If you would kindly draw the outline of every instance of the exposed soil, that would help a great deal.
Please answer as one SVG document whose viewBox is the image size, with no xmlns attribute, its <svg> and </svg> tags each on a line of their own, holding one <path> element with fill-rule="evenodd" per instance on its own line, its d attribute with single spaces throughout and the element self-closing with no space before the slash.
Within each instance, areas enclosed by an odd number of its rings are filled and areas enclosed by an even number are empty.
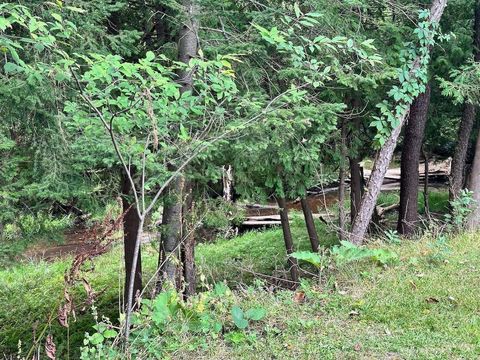
<svg viewBox="0 0 480 360">
<path fill-rule="evenodd" d="M 93 244 L 88 243 L 88 236 L 89 230 L 84 228 L 78 228 L 67 231 L 64 235 L 64 242 L 61 244 L 54 245 L 46 243 L 38 244 L 28 249 L 23 255 L 26 259 L 43 259 L 48 261 L 51 260 L 90 251 L 93 249 Z"/>
</svg>

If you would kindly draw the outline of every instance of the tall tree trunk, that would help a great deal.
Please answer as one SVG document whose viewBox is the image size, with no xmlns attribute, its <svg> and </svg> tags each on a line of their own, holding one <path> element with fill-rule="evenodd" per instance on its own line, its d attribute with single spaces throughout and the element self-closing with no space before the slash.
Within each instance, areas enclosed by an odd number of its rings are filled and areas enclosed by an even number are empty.
<svg viewBox="0 0 480 360">
<path fill-rule="evenodd" d="M 478 230 L 480 227 L 480 130 L 477 138 L 473 163 L 469 178 L 468 185 L 468 189 L 473 192 L 473 197 L 474 203 L 472 207 L 472 212 L 468 215 L 467 224 L 468 229 L 473 230 Z"/>
<path fill-rule="evenodd" d="M 301 199 L 301 203 L 302 209 L 304 216 L 307 230 L 311 244 L 312 250 L 314 253 L 318 252 L 319 246 L 319 241 L 317 232 L 315 226 L 313 215 L 310 207 L 306 198 L 302 197 Z"/>
<path fill-rule="evenodd" d="M 370 177 L 367 190 L 362 198 L 360 209 L 355 219 L 352 227 L 350 240 L 356 244 L 362 244 L 370 222 L 387 169 L 392 158 L 395 147 L 403 125 L 408 115 L 408 110 L 399 119 L 399 125 L 395 128 L 378 153 Z M 431 7 L 429 21 L 438 23 L 440 20 L 448 0 L 434 0 Z M 418 70 L 421 66 L 420 62 L 421 58 L 419 56 L 414 62 L 411 71 L 412 73 Z"/>
<path fill-rule="evenodd" d="M 122 184 L 121 189 L 122 195 L 122 206 L 124 214 L 123 230 L 124 246 L 124 259 L 126 276 L 125 280 L 124 299 L 125 308 L 128 302 L 128 292 L 134 257 L 136 242 L 140 224 L 140 219 L 135 205 L 132 205 L 128 199 L 132 189 L 129 181 L 126 175 L 122 174 Z M 142 290 L 142 271 L 141 254 L 139 251 L 133 286 L 133 294 L 135 298 Z"/>
<path fill-rule="evenodd" d="M 480 130 L 477 138 L 473 163 L 468 182 L 468 189 L 473 192 L 473 200 L 475 201 L 472 213 L 468 215 L 467 225 L 470 230 L 477 230 L 480 226 Z M 480 1 L 477 0 L 475 10 L 475 44 L 477 51 L 475 57 L 475 61 L 480 61 Z"/>
<path fill-rule="evenodd" d="M 465 103 L 457 138 L 457 142 L 452 160 L 451 166 L 449 190 L 449 198 L 451 202 L 458 197 L 460 192 L 464 185 L 465 181 L 464 181 L 466 157 L 471 133 L 476 115 L 476 105 Z"/>
<path fill-rule="evenodd" d="M 157 293 L 161 291 L 164 282 L 168 281 L 178 286 L 177 279 L 178 281 L 180 258 L 180 243 L 182 239 L 182 195 L 184 187 L 184 177 L 179 175 L 170 183 L 168 196 L 165 197 L 162 219 L 162 229 L 160 247 L 160 253 L 158 266 L 160 270 L 156 288 Z"/>
<path fill-rule="evenodd" d="M 287 254 L 288 258 L 287 263 L 290 271 L 292 282 L 298 283 L 299 279 L 298 266 L 297 261 L 288 254 L 294 253 L 294 248 L 292 236 L 290 228 L 289 223 L 288 211 L 285 199 L 281 197 L 277 197 L 277 202 L 279 206 L 279 211 L 284 239 Z"/>
<path fill-rule="evenodd" d="M 465 183 L 465 165 L 467 152 L 471 133 L 475 119 L 477 110 L 477 106 L 469 103 L 465 103 L 457 138 L 457 143 L 452 160 L 450 178 L 449 195 L 450 201 L 455 200 L 458 196 Z M 475 9 L 474 32 L 474 39 L 473 43 L 474 47 L 474 60 L 479 63 L 480 59 L 480 2 L 477 1 Z"/>
<path fill-rule="evenodd" d="M 360 206 L 361 200 L 363 193 L 364 182 L 363 175 L 363 170 L 360 165 L 362 158 L 360 154 L 360 149 L 356 148 L 351 149 L 354 153 L 349 156 L 350 186 L 350 215 L 351 223 L 352 225 Z M 352 122 L 352 128 L 348 140 L 351 145 L 359 142 L 354 138 L 359 136 L 361 129 L 361 117 L 357 115 Z M 352 112 L 359 111 L 361 108 L 361 102 L 358 96 L 357 96 L 352 99 Z"/>
<path fill-rule="evenodd" d="M 401 159 L 400 203 L 397 231 L 401 234 L 408 235 L 412 235 L 415 231 L 416 226 L 418 222 L 418 197 L 419 175 L 419 163 L 424 135 L 430 101 L 431 87 L 427 84 L 425 93 L 419 95 L 411 105 L 409 119 L 405 130 L 404 141 Z"/>
<path fill-rule="evenodd" d="M 431 219 L 429 203 L 429 159 L 428 154 L 423 147 L 422 151 L 425 163 L 424 172 L 424 187 L 423 196 L 424 202 L 425 216 L 426 214 L 428 220 L 430 221 Z"/>
<path fill-rule="evenodd" d="M 346 175 L 346 166 L 345 162 L 347 161 L 346 136 L 346 128 L 345 121 L 346 120 L 342 119 L 341 128 L 341 151 L 340 149 L 341 156 L 341 160 L 339 172 L 339 190 L 338 194 L 339 198 L 339 236 L 340 240 L 346 240 L 346 224 L 345 205 Z"/>
<path fill-rule="evenodd" d="M 185 181 L 183 174 L 181 174 L 169 185 L 169 195 L 164 204 L 162 224 L 167 228 L 161 239 L 159 265 L 162 265 L 157 284 L 157 292 L 162 288 L 162 281 L 167 279 L 172 282 L 176 282 L 178 271 L 180 245 L 182 238 L 182 193 Z M 190 60 L 197 56 L 198 48 L 198 30 L 199 24 L 197 18 L 199 11 L 198 7 L 195 1 L 189 0 L 183 0 L 182 3 L 184 10 L 185 20 L 180 31 L 178 43 L 178 59 L 181 63 L 189 64 Z M 178 75 L 181 86 L 180 92 L 183 93 L 192 89 L 193 85 L 193 75 L 191 70 L 187 69 L 179 72 Z M 169 260 L 168 257 L 169 253 L 173 258 Z M 174 165 L 171 170 L 175 170 Z"/>
<path fill-rule="evenodd" d="M 187 181 L 185 185 L 183 211 L 183 233 L 184 241 L 182 245 L 183 278 L 185 282 L 184 297 L 187 298 L 195 294 L 196 290 L 196 277 L 194 256 L 195 256 L 194 208 L 193 193 L 193 184 L 191 181 Z"/>
<path fill-rule="evenodd" d="M 361 201 L 363 194 L 363 186 L 362 171 L 360 165 L 361 158 L 357 157 L 349 158 L 350 170 L 350 199 L 351 207 L 350 211 L 351 223 L 353 224 L 355 218 L 360 207 Z"/>
</svg>

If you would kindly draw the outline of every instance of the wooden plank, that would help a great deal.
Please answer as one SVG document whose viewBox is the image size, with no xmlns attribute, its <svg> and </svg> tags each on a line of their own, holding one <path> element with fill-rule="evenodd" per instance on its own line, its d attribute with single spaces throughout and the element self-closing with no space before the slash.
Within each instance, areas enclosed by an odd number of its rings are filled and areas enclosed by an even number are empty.
<svg viewBox="0 0 480 360">
<path fill-rule="evenodd" d="M 242 223 L 242 226 L 266 226 L 277 225 L 281 225 L 281 222 L 279 221 L 261 221 L 251 220 L 247 220 Z"/>
</svg>

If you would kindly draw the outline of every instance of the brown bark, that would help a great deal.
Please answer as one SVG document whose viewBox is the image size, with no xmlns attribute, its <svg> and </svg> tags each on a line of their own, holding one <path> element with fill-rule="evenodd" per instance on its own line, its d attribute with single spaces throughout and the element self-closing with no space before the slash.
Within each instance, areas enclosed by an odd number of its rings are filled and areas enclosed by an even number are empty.
<svg viewBox="0 0 480 360">
<path fill-rule="evenodd" d="M 473 197 L 474 203 L 472 207 L 472 211 L 469 215 L 467 219 L 467 228 L 471 230 L 478 230 L 480 227 L 480 131 L 476 142 L 475 153 L 473 163 L 469 178 L 468 185 L 468 189 L 473 192 Z"/>
<path fill-rule="evenodd" d="M 360 158 L 357 157 L 349 159 L 350 169 L 350 196 L 351 208 L 350 213 L 351 219 L 351 223 L 353 223 L 360 206 L 363 193 L 363 184 L 362 173 L 360 165 Z"/>
<path fill-rule="evenodd" d="M 360 207 L 361 200 L 363 193 L 364 180 L 363 177 L 363 170 L 360 165 L 362 158 L 360 154 L 360 149 L 354 149 L 354 156 L 349 156 L 350 185 L 350 217 L 352 224 Z M 353 126 L 352 130 L 349 136 L 349 143 L 353 144 L 356 142 L 354 137 L 359 136 L 361 124 L 361 119 L 358 115 L 352 122 Z M 361 108 L 361 103 L 358 97 L 355 97 L 352 102 L 352 107 L 353 111 L 359 111 Z"/>
<path fill-rule="evenodd" d="M 124 259 L 126 276 L 125 280 L 124 301 L 125 307 L 128 302 L 128 291 L 130 282 L 130 278 L 133 264 L 137 235 L 139 230 L 140 220 L 137 210 L 134 205 L 132 205 L 128 199 L 128 195 L 130 195 L 132 189 L 129 181 L 125 173 L 122 177 L 121 191 L 122 193 L 122 206 L 124 214 L 123 230 L 124 246 Z M 142 272 L 141 253 L 139 252 L 134 278 L 133 289 L 134 299 L 142 290 Z"/>
<path fill-rule="evenodd" d="M 480 130 L 477 138 L 473 163 L 468 182 L 468 189 L 473 192 L 473 198 L 474 202 L 473 207 L 473 211 L 469 215 L 467 221 L 467 227 L 472 230 L 477 230 L 480 226 Z M 477 51 L 475 55 L 475 60 L 480 62 L 480 1 L 477 1 L 475 9 L 475 44 Z"/>
<path fill-rule="evenodd" d="M 183 0 L 182 4 L 184 8 L 186 19 L 183 24 L 179 35 L 178 48 L 178 60 L 185 64 L 189 64 L 190 60 L 196 57 L 198 52 L 198 33 L 199 23 L 197 18 L 199 11 L 198 7 L 193 0 Z M 179 81 L 182 86 L 181 93 L 192 89 L 193 84 L 192 71 L 188 70 L 179 71 Z"/>
<path fill-rule="evenodd" d="M 315 226 L 313 215 L 310 207 L 306 198 L 301 198 L 301 202 L 302 210 L 304 215 L 306 226 L 310 241 L 313 253 L 314 252 L 318 252 L 319 246 L 319 241 L 317 232 Z"/>
<path fill-rule="evenodd" d="M 299 279 L 298 266 L 297 261 L 289 255 L 294 252 L 294 248 L 292 236 L 289 224 L 288 209 L 284 198 L 278 197 L 277 202 L 279 206 L 279 211 L 284 239 L 287 254 L 288 258 L 287 263 L 291 276 L 292 282 L 298 283 Z"/>
<path fill-rule="evenodd" d="M 449 193 L 450 202 L 458 197 L 461 190 L 464 186 L 465 168 L 466 158 L 470 137 L 476 114 L 476 105 L 465 103 L 457 138 L 457 142 L 452 160 L 451 167 Z"/>
<path fill-rule="evenodd" d="M 169 195 L 164 204 L 162 224 L 166 227 L 166 231 L 162 234 L 161 239 L 159 265 L 161 269 L 159 275 L 156 288 L 160 291 L 163 281 L 167 279 L 172 282 L 177 282 L 177 288 L 179 285 L 178 281 L 180 253 L 180 244 L 182 240 L 182 199 L 182 195 L 185 179 L 181 174 L 169 185 Z M 196 18 L 199 9 L 195 2 L 191 0 L 183 0 L 182 4 L 184 8 L 185 20 L 180 31 L 178 43 L 178 60 L 183 63 L 189 64 L 190 60 L 196 56 L 198 51 L 198 22 Z M 183 93 L 192 89 L 193 85 L 193 75 L 190 69 L 185 69 L 178 73 L 179 80 L 178 81 L 181 85 L 180 92 Z M 171 165 L 171 170 L 174 171 L 175 167 Z"/>
<path fill-rule="evenodd" d="M 193 185 L 191 181 L 187 181 L 185 185 L 183 211 L 183 237 L 182 252 L 183 278 L 185 283 L 184 296 L 186 298 L 195 294 L 196 290 L 196 282 L 195 261 L 194 257 L 195 253 L 194 213 L 193 190 Z"/>
<path fill-rule="evenodd" d="M 400 201 L 400 207 L 397 227 L 397 231 L 401 234 L 408 235 L 412 235 L 415 231 L 418 221 L 418 207 L 419 163 L 430 101 L 431 87 L 427 84 L 425 93 L 419 95 L 415 100 L 411 106 L 409 119 L 405 129 L 404 141 L 401 159 Z"/>
<path fill-rule="evenodd" d="M 477 106 L 469 103 L 465 103 L 457 138 L 457 143 L 452 160 L 450 177 L 449 196 L 451 202 L 459 196 L 461 190 L 464 186 L 465 182 L 465 169 L 466 157 L 471 133 L 475 119 L 477 110 Z M 474 58 L 476 62 L 480 61 L 480 2 L 477 1 L 475 10 L 474 33 L 474 39 L 473 43 L 474 47 Z"/>
<path fill-rule="evenodd" d="M 423 148 L 422 151 L 425 163 L 424 172 L 424 187 L 423 196 L 424 202 L 425 214 L 430 221 L 431 219 L 429 204 L 429 159 L 428 154 Z"/>
<path fill-rule="evenodd" d="M 184 186 L 184 177 L 179 175 L 170 183 L 168 196 L 165 199 L 162 220 L 162 229 L 160 245 L 160 253 L 158 266 L 160 270 L 156 288 L 157 293 L 161 291 L 164 282 L 168 281 L 178 286 L 178 281 L 180 257 L 180 244 L 182 237 L 182 194 Z"/>
<path fill-rule="evenodd" d="M 353 223 L 350 240 L 356 244 L 362 244 L 380 192 L 380 189 L 390 162 L 392 158 L 395 147 L 402 128 L 408 114 L 407 110 L 399 119 L 399 125 L 395 128 L 378 153 L 372 171 L 368 184 L 368 188 L 363 197 L 361 202 L 360 209 Z M 432 22 L 439 22 L 447 3 L 447 0 L 434 0 L 431 7 L 429 21 Z M 420 56 L 414 62 L 410 73 L 417 71 L 420 67 Z"/>
<path fill-rule="evenodd" d="M 346 129 L 345 122 L 346 121 L 342 120 L 341 129 L 341 155 L 342 157 L 340 165 L 339 174 L 339 190 L 338 194 L 339 198 L 339 236 L 340 240 L 346 240 L 346 226 L 345 203 L 345 195 L 346 185 L 345 180 L 346 176 L 345 163 L 347 159 L 346 148 Z"/>
</svg>

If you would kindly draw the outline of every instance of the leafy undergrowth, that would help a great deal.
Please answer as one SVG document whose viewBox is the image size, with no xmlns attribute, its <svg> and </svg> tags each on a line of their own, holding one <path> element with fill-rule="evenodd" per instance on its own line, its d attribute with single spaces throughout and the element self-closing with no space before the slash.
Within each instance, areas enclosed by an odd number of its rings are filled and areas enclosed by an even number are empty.
<svg viewBox="0 0 480 360">
<path fill-rule="evenodd" d="M 264 275 L 282 275 L 285 271 L 285 249 L 282 228 L 278 227 L 267 231 L 256 231 L 248 232 L 234 239 L 220 239 L 214 243 L 204 244 L 198 244 L 196 251 L 197 262 L 200 272 L 204 274 L 210 283 L 213 283 L 226 280 L 231 287 L 240 284 L 250 284 L 254 278 Z M 291 213 L 291 228 L 294 245 L 297 250 L 306 250 L 311 249 L 310 241 L 306 232 L 304 222 L 299 213 Z M 328 230 L 323 223 L 317 223 L 317 229 L 321 243 L 324 247 L 329 247 L 338 243 L 338 239 L 332 230 Z"/>
<path fill-rule="evenodd" d="M 158 333 L 149 324 L 149 336 L 142 338 L 143 345 L 135 348 L 139 356 L 149 359 L 149 352 L 158 347 L 159 342 L 164 344 L 162 355 L 167 358 L 198 359 L 264 359 L 273 357 L 281 359 L 471 359 L 480 357 L 480 300 L 478 296 L 478 285 L 480 281 L 480 250 L 477 245 L 479 234 L 464 234 L 449 241 L 449 250 L 440 257 L 435 242 L 427 238 L 417 242 L 407 242 L 401 245 L 387 247 L 400 255 L 400 262 L 394 267 L 379 267 L 371 262 L 350 263 L 335 269 L 321 286 L 312 281 L 303 283 L 296 293 L 289 291 L 266 291 L 263 286 L 249 286 L 228 296 L 221 296 L 216 300 L 215 289 L 195 300 L 197 304 L 204 298 L 213 297 L 199 312 L 214 323 L 203 328 L 205 332 L 192 331 L 185 316 L 181 320 L 175 316 L 165 322 Z M 245 310 L 264 311 L 261 320 L 238 326 L 237 308 Z M 222 331 L 215 332 L 215 321 L 222 325 Z M 150 324 L 148 315 L 143 321 Z"/>
<path fill-rule="evenodd" d="M 28 352 L 34 338 L 41 334 L 49 319 L 52 318 L 47 327 L 48 333 L 53 334 L 57 347 L 57 353 L 65 357 L 69 350 L 71 357 L 76 359 L 86 331 L 90 331 L 95 322 L 90 311 L 77 311 L 77 322 L 70 321 L 69 333 L 56 321 L 57 309 L 63 297 L 63 282 L 65 270 L 69 268 L 72 260 L 67 258 L 52 263 L 46 262 L 34 262 L 14 265 L 7 269 L 0 270 L 0 317 L 0 355 L 17 353 L 19 339 L 22 344 L 22 353 Z M 275 268 L 282 269 L 285 265 L 285 253 L 281 229 L 276 228 L 262 232 L 250 232 L 233 239 L 221 240 L 215 243 L 199 245 L 196 251 L 200 271 L 204 273 L 210 283 L 227 280 L 230 285 L 251 283 L 254 277 L 251 272 L 241 271 L 240 267 L 256 273 L 271 274 Z M 85 277 L 97 293 L 101 293 L 96 304 L 98 314 L 107 316 L 114 321 L 119 317 L 119 300 L 123 291 L 124 272 L 122 262 L 122 248 L 118 245 L 110 252 L 93 261 L 94 269 L 85 273 Z M 141 255 L 145 281 L 150 279 L 155 270 L 158 254 L 155 243 L 151 243 L 144 247 Z M 295 237 L 296 246 L 301 249 L 308 249 L 309 243 L 303 223 L 297 214 L 292 221 L 292 232 Z M 73 295 L 75 303 L 81 305 L 85 298 L 83 287 L 80 283 Z M 321 224 L 318 231 L 331 241 L 335 241 L 335 237 L 331 235 L 327 237 L 326 229 Z"/>
<path fill-rule="evenodd" d="M 279 358 L 348 358 L 409 359 L 478 358 L 480 354 L 480 300 L 477 295 L 480 278 L 478 235 L 462 235 L 443 243 L 426 238 L 417 242 L 404 242 L 400 245 L 373 244 L 372 247 L 393 250 L 401 260 L 391 267 L 380 267 L 369 260 L 335 266 L 326 272 L 321 286 L 316 280 L 305 281 L 297 293 L 284 290 L 273 291 L 265 282 L 253 278 L 252 272 L 269 274 L 276 269 L 283 272 L 284 254 L 281 230 L 273 229 L 268 231 L 249 233 L 236 238 L 198 247 L 197 256 L 202 274 L 210 284 L 226 280 L 230 288 L 242 283 L 227 295 L 211 285 L 211 291 L 202 293 L 190 304 L 179 306 L 185 309 L 196 309 L 195 314 L 205 314 L 214 321 L 206 325 L 198 322 L 199 328 L 193 332 L 187 321 L 191 315 L 169 319 L 156 334 L 152 325 L 155 310 L 150 303 L 150 311 L 137 321 L 150 331 L 143 334 L 143 343 L 135 349 L 147 359 L 148 350 L 156 347 L 162 357 L 170 358 L 248 359 Z M 17 353 L 18 339 L 22 340 L 22 354 L 26 354 L 32 342 L 33 330 L 39 337 L 49 316 L 59 303 L 62 296 L 63 273 L 70 263 L 66 260 L 53 263 L 24 264 L 0 272 L 0 331 L 0 353 Z M 115 324 L 119 311 L 120 286 L 122 278 L 121 247 L 94 261 L 97 270 L 86 274 L 94 289 L 102 294 L 96 304 L 98 314 L 108 316 Z M 53 320 L 45 331 L 53 335 L 59 358 L 78 358 L 85 332 L 93 333 L 94 318 L 88 308 L 85 313 L 77 312 L 77 322 L 71 322 L 69 334 Z M 299 250 L 308 249 L 308 241 L 300 222 L 293 220 L 293 230 Z M 155 267 L 157 254 L 151 249 L 146 249 L 143 261 L 147 279 Z M 82 289 L 77 289 L 74 296 L 78 304 L 84 296 Z M 236 326 L 246 321 L 248 325 L 243 328 Z"/>
</svg>

